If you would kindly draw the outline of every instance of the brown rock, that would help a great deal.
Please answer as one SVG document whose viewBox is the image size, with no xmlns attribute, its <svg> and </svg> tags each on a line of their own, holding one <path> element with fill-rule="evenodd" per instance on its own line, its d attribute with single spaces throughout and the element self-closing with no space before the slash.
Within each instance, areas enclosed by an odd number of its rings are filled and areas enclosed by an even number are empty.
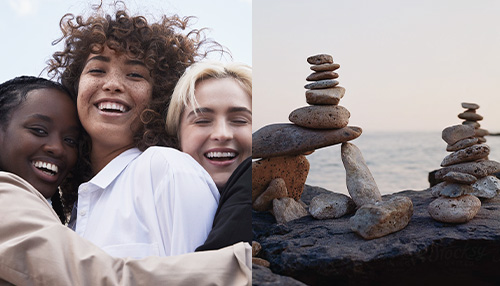
<svg viewBox="0 0 500 286">
<path fill-rule="evenodd" d="M 475 129 L 475 137 L 483 137 L 489 135 L 489 131 L 484 129 L 478 128 L 480 129 Z"/>
<path fill-rule="evenodd" d="M 471 126 L 467 125 L 456 125 L 445 128 L 442 132 L 442 138 L 447 144 L 452 145 L 459 141 L 467 138 L 474 137 L 475 133 L 475 129 Z"/>
<path fill-rule="evenodd" d="M 479 109 L 479 105 L 478 104 L 472 103 L 462 102 L 461 105 L 463 108 L 472 109 Z"/>
<path fill-rule="evenodd" d="M 338 85 L 339 83 L 338 81 L 333 79 L 328 79 L 330 80 L 321 80 L 307 84 L 304 87 L 304 88 L 309 89 L 322 89 L 334 87 Z"/>
<path fill-rule="evenodd" d="M 463 139 L 459 141 L 452 145 L 448 145 L 446 149 L 446 150 L 451 152 L 453 151 L 457 151 L 463 149 L 464 149 L 478 143 L 478 138 L 472 137 L 474 138 L 469 138 Z"/>
<path fill-rule="evenodd" d="M 442 180 L 444 176 L 451 171 L 465 173 L 475 176 L 477 178 L 481 178 L 500 171 L 500 163 L 494 161 L 488 160 L 477 162 L 472 162 L 462 163 L 445 167 L 440 169 L 436 171 L 435 176 L 437 180 Z"/>
<path fill-rule="evenodd" d="M 340 66 L 340 65 L 336 63 L 327 63 L 325 64 L 313 65 L 309 68 L 312 70 L 317 72 L 326 71 L 334 71 L 341 67 Z"/>
<path fill-rule="evenodd" d="M 256 241 L 252 241 L 252 257 L 253 257 L 257 256 L 260 252 L 262 248 L 261 244 L 260 243 Z"/>
<path fill-rule="evenodd" d="M 257 265 L 258 265 L 269 268 L 270 267 L 270 263 L 268 261 L 261 258 L 256 257 L 252 257 L 252 264 Z"/>
<path fill-rule="evenodd" d="M 471 125 L 476 129 L 480 127 L 481 126 L 478 122 L 474 121 L 465 120 L 467 121 L 463 121 L 462 124 L 465 125 Z"/>
<path fill-rule="evenodd" d="M 483 119 L 483 116 L 480 115 L 474 112 L 466 112 L 468 111 L 461 113 L 457 116 L 461 119 L 467 120 L 470 121 L 479 121 Z"/>
<path fill-rule="evenodd" d="M 324 89 L 319 89 L 307 90 L 305 94 L 306 94 L 306 100 L 308 104 L 315 105 L 338 105 L 340 99 L 344 96 L 345 92 L 345 88 L 340 86 L 336 86 L 336 87 Z"/>
<path fill-rule="evenodd" d="M 486 142 L 487 140 L 483 137 L 477 137 L 478 141 L 478 143 L 482 143 L 481 144 Z"/>
<path fill-rule="evenodd" d="M 307 128 L 320 129 L 333 129 L 346 127 L 349 121 L 350 113 L 347 109 L 341 106 L 337 105 L 316 105 L 312 106 L 306 106 L 295 110 L 291 112 L 289 116 L 289 120 L 299 126 Z"/>
<path fill-rule="evenodd" d="M 329 79 L 335 79 L 339 77 L 338 73 L 331 71 L 325 71 L 323 72 L 315 72 L 309 75 L 306 79 L 308 81 L 315 81 Z"/>
<path fill-rule="evenodd" d="M 272 207 L 272 202 L 274 199 L 286 197 L 288 196 L 288 194 L 285 180 L 282 178 L 276 178 L 272 179 L 269 185 L 265 191 L 257 197 L 257 199 L 253 202 L 252 206 L 254 210 L 259 211 L 269 211 Z"/>
<path fill-rule="evenodd" d="M 312 199 L 309 208 L 309 212 L 314 218 L 319 219 L 325 219 L 338 218 L 355 211 L 356 205 L 352 199 L 348 196 L 343 194 L 330 192 L 332 193 L 318 195 Z"/>
<path fill-rule="evenodd" d="M 307 211 L 302 205 L 291 198 L 282 198 L 273 200 L 273 213 L 276 219 L 277 223 L 284 224 L 291 221 L 308 215 Z"/>
<path fill-rule="evenodd" d="M 252 202 L 255 202 L 258 197 L 267 189 L 273 179 L 281 178 L 285 181 L 288 194 L 288 196 L 296 200 L 300 199 L 309 170 L 310 165 L 306 157 L 302 155 L 296 156 L 283 156 L 264 159 L 252 162 Z"/>
<path fill-rule="evenodd" d="M 443 167 L 460 163 L 474 161 L 480 159 L 485 158 L 490 154 L 490 149 L 488 145 L 482 144 L 477 144 L 454 152 L 445 157 L 440 165 Z"/>
<path fill-rule="evenodd" d="M 340 129 L 324 130 L 315 130 L 301 127 L 294 124 L 285 124 L 273 124 L 265 126 L 252 134 L 252 156 L 254 159 L 288 155 L 297 155 L 308 151 L 349 141 L 354 139 L 360 136 L 362 132 L 361 128 L 348 126 Z"/>
<path fill-rule="evenodd" d="M 410 198 L 403 196 L 396 196 L 387 201 L 378 202 L 373 204 L 366 204 L 362 206 L 350 220 L 351 229 L 365 239 L 372 239 L 381 237 L 400 230 L 407 226 L 413 214 L 413 204 Z"/>
<path fill-rule="evenodd" d="M 311 56 L 307 58 L 307 62 L 310 64 L 314 65 L 318 65 L 328 63 L 333 63 L 333 58 L 331 55 L 325 54 L 320 54 L 312 56 Z"/>
<path fill-rule="evenodd" d="M 464 223 L 471 220 L 475 216 L 479 210 L 481 206 L 481 202 L 477 197 L 470 195 L 464 195 L 464 196 L 453 198 L 440 197 L 430 203 L 428 207 L 428 211 L 432 218 L 436 220 L 441 222 L 452 223 Z"/>
</svg>

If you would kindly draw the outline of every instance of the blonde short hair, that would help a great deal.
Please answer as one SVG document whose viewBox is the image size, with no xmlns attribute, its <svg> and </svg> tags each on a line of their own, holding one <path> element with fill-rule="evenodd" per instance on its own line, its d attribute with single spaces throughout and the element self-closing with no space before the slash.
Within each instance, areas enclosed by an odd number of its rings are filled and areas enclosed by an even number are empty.
<svg viewBox="0 0 500 286">
<path fill-rule="evenodd" d="M 236 80 L 247 94 L 252 98 L 252 68 L 246 64 L 238 63 L 225 63 L 208 61 L 206 62 L 199 62 L 192 65 L 182 76 L 179 80 L 173 92 L 167 114 L 166 121 L 166 127 L 167 133 L 171 136 L 178 137 L 180 123 L 182 114 L 187 106 L 190 104 L 194 111 L 198 106 L 195 95 L 195 88 L 196 84 L 204 80 L 215 78 L 215 79 L 232 78 Z"/>
</svg>

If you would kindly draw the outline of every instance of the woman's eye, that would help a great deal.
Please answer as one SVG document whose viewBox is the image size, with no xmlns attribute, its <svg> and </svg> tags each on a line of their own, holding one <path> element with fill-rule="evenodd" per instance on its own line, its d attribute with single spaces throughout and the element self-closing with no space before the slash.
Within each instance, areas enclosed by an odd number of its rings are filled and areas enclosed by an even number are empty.
<svg viewBox="0 0 500 286">
<path fill-rule="evenodd" d="M 65 138 L 64 141 L 68 144 L 75 147 L 78 145 L 78 141 L 72 138 Z"/>
<path fill-rule="evenodd" d="M 31 132 L 38 136 L 43 136 L 48 134 L 44 129 L 40 128 L 32 127 L 33 128 L 28 128 L 32 131 Z"/>
<path fill-rule="evenodd" d="M 209 124 L 210 122 L 210 120 L 206 119 L 197 119 L 196 121 L 195 119 L 195 124 Z"/>
<path fill-rule="evenodd" d="M 138 73 L 130 73 L 129 75 L 130 77 L 139 78 L 145 78 L 142 74 Z"/>
<path fill-rule="evenodd" d="M 104 70 L 100 69 L 93 68 L 95 69 L 91 69 L 87 72 L 89 73 L 98 74 L 104 73 Z"/>
</svg>

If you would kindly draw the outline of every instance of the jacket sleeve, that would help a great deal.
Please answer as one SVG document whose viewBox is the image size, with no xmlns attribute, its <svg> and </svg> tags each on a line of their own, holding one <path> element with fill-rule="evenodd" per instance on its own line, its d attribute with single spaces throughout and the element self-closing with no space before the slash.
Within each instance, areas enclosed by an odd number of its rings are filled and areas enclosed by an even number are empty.
<svg viewBox="0 0 500 286">
<path fill-rule="evenodd" d="M 60 223 L 56 215 L 40 193 L 18 176 L 4 172 L 0 172 L 0 240 L 0 284 L 11 283 L 15 285 L 177 285 L 251 285 L 251 261 L 250 248 L 241 243 L 216 251 L 204 253 L 194 253 L 171 257 L 150 257 L 139 260 L 113 258 Z"/>
</svg>

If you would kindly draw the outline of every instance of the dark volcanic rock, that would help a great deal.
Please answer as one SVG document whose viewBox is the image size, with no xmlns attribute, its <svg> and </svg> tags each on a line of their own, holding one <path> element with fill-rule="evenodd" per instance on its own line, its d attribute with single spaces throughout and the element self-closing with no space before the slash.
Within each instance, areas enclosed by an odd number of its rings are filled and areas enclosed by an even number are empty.
<svg viewBox="0 0 500 286">
<path fill-rule="evenodd" d="M 307 285 L 290 277 L 284 276 L 279 275 L 274 273 L 269 269 L 263 266 L 256 265 L 252 265 L 252 285 L 267 286 L 283 285 L 292 286 L 302 286 Z"/>
<path fill-rule="evenodd" d="M 353 140 L 361 135 L 362 129 L 358 127 L 348 126 L 340 129 L 324 130 L 319 130 L 304 128 L 293 124 L 284 123 L 280 124 L 272 124 L 263 127 L 252 134 L 252 156 L 254 159 L 280 156 L 287 155 L 297 155 L 320 148 Z"/>
<path fill-rule="evenodd" d="M 253 212 L 253 227 L 254 239 L 262 244 L 262 249 L 259 256 L 269 261 L 273 272 L 280 275 L 292 277 L 309 285 L 499 285 L 500 277 L 498 270 L 500 266 L 500 198 L 482 201 L 482 206 L 475 218 L 467 223 L 459 225 L 450 224 L 434 221 L 427 212 L 427 207 L 434 199 L 427 189 L 422 191 L 406 191 L 383 197 L 385 199 L 395 195 L 404 195 L 412 200 L 414 207 L 414 214 L 407 227 L 400 231 L 383 237 L 367 241 L 358 236 L 349 229 L 349 215 L 336 219 L 317 221 L 311 215 L 283 225 L 277 225 L 272 215 L 266 212 Z M 302 198 L 306 202 L 313 196 L 326 191 L 319 188 L 306 185 Z M 253 268 L 254 285 L 262 285 L 259 280 L 260 270 Z"/>
</svg>

